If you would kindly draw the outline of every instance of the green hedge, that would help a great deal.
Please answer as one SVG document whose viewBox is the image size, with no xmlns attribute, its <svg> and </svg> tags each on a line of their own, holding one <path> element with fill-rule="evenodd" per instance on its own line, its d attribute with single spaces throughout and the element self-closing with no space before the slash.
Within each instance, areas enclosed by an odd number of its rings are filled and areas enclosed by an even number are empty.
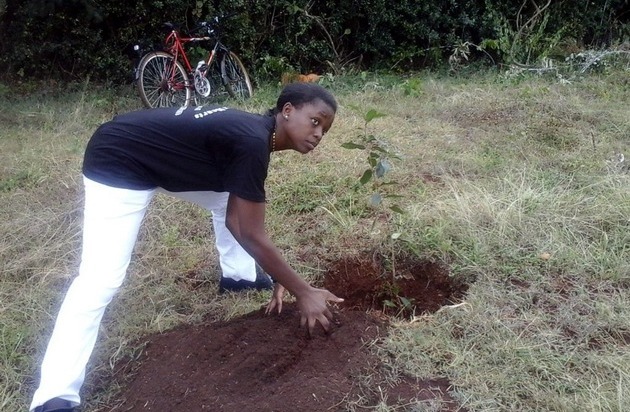
<svg viewBox="0 0 630 412">
<path fill-rule="evenodd" d="M 350 69 L 367 69 L 406 70 L 445 64 L 461 44 L 468 44 L 471 58 L 492 56 L 494 61 L 529 63 L 543 56 L 584 47 L 601 47 L 628 40 L 630 8 L 628 0 L 601 0 L 588 2 L 515 0 L 434 0 L 428 1 L 344 0 L 338 1 L 264 0 L 142 0 L 135 2 L 122 2 L 118 0 L 27 0 L 11 2 L 0 1 L 1 75 L 28 78 L 90 79 L 119 82 L 132 79 L 132 64 L 128 56 L 130 46 L 141 40 L 149 44 L 160 44 L 162 22 L 171 21 L 189 27 L 216 14 L 236 14 L 224 24 L 225 42 L 241 56 L 256 79 L 275 78 L 285 71 L 338 73 Z M 475 46 L 484 48 L 484 52 L 475 55 Z"/>
</svg>

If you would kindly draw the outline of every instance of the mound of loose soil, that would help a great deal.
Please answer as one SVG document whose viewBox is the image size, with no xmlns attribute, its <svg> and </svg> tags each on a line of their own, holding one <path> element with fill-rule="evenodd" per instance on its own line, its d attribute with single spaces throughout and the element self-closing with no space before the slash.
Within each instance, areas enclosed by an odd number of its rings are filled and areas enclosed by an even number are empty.
<svg viewBox="0 0 630 412">
<path fill-rule="evenodd" d="M 265 315 L 262 309 L 230 321 L 181 326 L 165 333 L 145 338 L 148 343 L 133 372 L 126 371 L 128 384 L 121 396 L 121 402 L 111 411 L 159 411 L 163 412 L 218 411 L 234 412 L 253 411 L 338 411 L 378 405 L 383 402 L 400 410 L 421 400 L 432 400 L 433 405 L 440 404 L 443 411 L 460 410 L 448 392 L 450 384 L 444 379 L 421 381 L 408 377 L 392 382 L 387 380 L 383 366 L 368 346 L 387 333 L 387 317 L 376 307 L 402 296 L 406 305 L 400 313 L 408 309 L 409 303 L 431 302 L 431 309 L 438 303 L 445 304 L 463 296 L 465 285 L 456 285 L 445 271 L 427 263 L 407 265 L 401 281 L 397 282 L 392 295 L 392 285 L 382 277 L 382 267 L 360 258 L 337 262 L 326 275 L 325 286 L 340 296 L 349 296 L 345 303 L 334 308 L 335 319 L 328 335 L 318 328 L 310 338 L 299 325 L 299 312 L 294 304 L 286 304 L 281 314 Z M 417 313 L 425 310 L 418 306 L 410 309 Z"/>
</svg>

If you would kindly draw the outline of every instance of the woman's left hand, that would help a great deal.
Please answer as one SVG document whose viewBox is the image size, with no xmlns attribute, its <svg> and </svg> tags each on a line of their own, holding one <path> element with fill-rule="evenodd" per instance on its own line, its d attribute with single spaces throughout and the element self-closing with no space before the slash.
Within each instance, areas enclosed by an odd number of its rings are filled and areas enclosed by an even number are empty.
<svg viewBox="0 0 630 412">
<path fill-rule="evenodd" d="M 281 313 L 283 300 L 285 289 L 280 283 L 275 283 L 271 301 L 270 301 L 265 310 L 265 314 L 269 314 L 276 309 L 278 314 Z"/>
</svg>

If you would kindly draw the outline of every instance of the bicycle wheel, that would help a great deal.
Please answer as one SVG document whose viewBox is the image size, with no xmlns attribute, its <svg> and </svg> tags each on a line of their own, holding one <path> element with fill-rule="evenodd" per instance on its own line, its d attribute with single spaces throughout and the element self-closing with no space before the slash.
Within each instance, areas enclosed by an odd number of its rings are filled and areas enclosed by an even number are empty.
<svg viewBox="0 0 630 412">
<path fill-rule="evenodd" d="M 233 52 L 229 52 L 223 57 L 221 64 L 221 68 L 225 81 L 225 88 L 231 97 L 243 99 L 250 98 L 253 94 L 253 90 L 250 79 L 246 70 L 240 59 Z"/>
<path fill-rule="evenodd" d="M 142 58 L 138 66 L 138 72 L 137 85 L 142 102 L 146 108 L 187 106 L 191 99 L 191 91 L 188 77 L 182 64 L 174 59 L 174 56 L 168 53 L 160 51 L 155 51 L 147 54 Z"/>
</svg>

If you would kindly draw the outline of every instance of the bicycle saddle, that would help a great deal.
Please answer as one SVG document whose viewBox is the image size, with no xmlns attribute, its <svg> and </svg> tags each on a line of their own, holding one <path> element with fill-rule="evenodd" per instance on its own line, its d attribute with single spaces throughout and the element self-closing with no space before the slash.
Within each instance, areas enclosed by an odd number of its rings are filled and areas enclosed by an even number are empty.
<svg viewBox="0 0 630 412">
<path fill-rule="evenodd" d="M 175 31 L 179 31 L 180 29 L 180 25 L 173 23 L 169 22 L 165 22 L 162 27 L 166 32 L 169 32 L 175 30 Z"/>
</svg>

